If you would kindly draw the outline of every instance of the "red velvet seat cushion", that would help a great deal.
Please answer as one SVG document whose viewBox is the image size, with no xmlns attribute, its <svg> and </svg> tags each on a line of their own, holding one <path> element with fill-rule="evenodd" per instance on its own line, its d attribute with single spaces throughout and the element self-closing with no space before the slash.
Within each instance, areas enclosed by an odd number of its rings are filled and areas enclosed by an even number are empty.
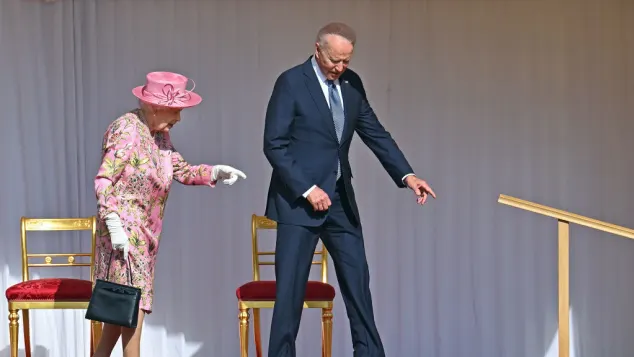
<svg viewBox="0 0 634 357">
<path fill-rule="evenodd" d="M 87 301 L 91 298 L 93 285 L 91 281 L 67 278 L 47 278 L 43 279 L 36 279 L 16 284 L 10 287 L 6 291 L 6 296 L 9 301 Z"/>
<path fill-rule="evenodd" d="M 248 301 L 274 301 L 276 294 L 276 281 L 253 281 L 240 286 L 236 291 L 236 295 L 238 299 Z M 329 301 L 334 300 L 335 294 L 335 288 L 329 284 L 318 281 L 309 281 L 306 290 L 305 301 Z"/>
</svg>

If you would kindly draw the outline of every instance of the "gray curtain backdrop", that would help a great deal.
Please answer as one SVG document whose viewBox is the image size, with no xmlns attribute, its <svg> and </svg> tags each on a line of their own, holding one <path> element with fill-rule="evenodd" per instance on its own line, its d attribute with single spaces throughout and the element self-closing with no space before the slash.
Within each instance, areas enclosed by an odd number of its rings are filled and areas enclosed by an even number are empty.
<svg viewBox="0 0 634 357">
<path fill-rule="evenodd" d="M 555 357 L 557 345 L 556 221 L 495 203 L 500 192 L 634 228 L 631 186 L 634 121 L 634 2 L 627 0 L 507 0 L 328 1 L 236 0 L 60 0 L 49 4 L 34 0 L 4 0 L 0 2 L 0 166 L 4 175 L 0 187 L 0 287 L 4 289 L 20 280 L 19 220 L 21 215 L 45 217 L 86 216 L 96 214 L 93 181 L 99 163 L 102 134 L 112 120 L 137 104 L 130 88 L 142 83 L 148 70 L 174 70 L 195 79 L 203 104 L 183 113 L 183 121 L 173 129 L 173 142 L 191 163 L 228 164 L 247 172 L 248 178 L 231 187 L 195 188 L 175 184 L 167 206 L 165 229 L 156 276 L 155 312 L 146 319 L 141 353 L 150 357 L 239 355 L 236 287 L 250 279 L 250 215 L 263 213 L 270 168 L 261 151 L 264 111 L 277 74 L 309 58 L 318 28 L 333 19 L 347 22 L 357 30 L 359 39 L 352 67 L 363 77 L 373 108 L 398 142 L 415 169 L 438 192 L 438 199 L 423 207 L 416 206 L 412 192 L 397 189 L 369 150 L 357 140 L 352 149 L 354 181 L 363 221 L 377 321 L 389 356 L 442 357 Z M 634 242 L 573 225 L 571 232 L 571 296 L 573 357 L 633 357 L 634 310 L 632 306 L 634 258 Z M 89 338 L 82 311 L 32 313 L 32 336 L 36 357 L 87 356 Z M 298 342 L 300 356 L 320 357 L 319 311 L 305 311 Z M 350 356 L 352 351 L 343 301 L 336 297 L 333 356 Z M 42 234 L 33 248 L 63 251 L 89 247 L 86 239 Z M 0 357 L 8 356 L 7 304 L 0 311 Z M 88 272 L 36 270 L 35 277 L 65 274 L 86 277 Z M 263 312 L 263 338 L 266 349 L 271 313 Z"/>
</svg>

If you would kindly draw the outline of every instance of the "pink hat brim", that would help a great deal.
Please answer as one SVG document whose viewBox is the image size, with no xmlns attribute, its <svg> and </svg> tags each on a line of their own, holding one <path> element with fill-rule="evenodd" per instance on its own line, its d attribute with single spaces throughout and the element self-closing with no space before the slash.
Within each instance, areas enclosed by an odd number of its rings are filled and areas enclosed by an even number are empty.
<svg viewBox="0 0 634 357">
<path fill-rule="evenodd" d="M 187 108 L 195 106 L 202 102 L 202 97 L 196 93 L 192 92 L 189 92 L 190 98 L 186 101 L 181 104 L 174 104 L 168 105 L 159 103 L 159 99 L 148 95 L 143 95 L 142 91 L 144 86 L 139 86 L 132 89 L 132 94 L 139 99 L 147 103 L 159 106 L 174 108 Z"/>
</svg>

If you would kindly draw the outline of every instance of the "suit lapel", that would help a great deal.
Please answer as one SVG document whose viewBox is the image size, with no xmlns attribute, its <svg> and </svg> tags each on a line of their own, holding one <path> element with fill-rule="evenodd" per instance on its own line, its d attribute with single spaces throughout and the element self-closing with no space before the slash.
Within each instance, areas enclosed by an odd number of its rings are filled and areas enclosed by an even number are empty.
<svg viewBox="0 0 634 357">
<path fill-rule="evenodd" d="M 337 137 L 331 112 L 319 82 L 319 80 L 313 69 L 310 59 L 304 64 L 305 83 L 312 98 L 325 121 L 328 128 L 334 139 L 337 140 Z"/>
<path fill-rule="evenodd" d="M 351 95 L 351 84 L 346 80 L 340 77 L 340 83 L 344 108 L 345 118 L 344 126 L 342 134 L 342 142 L 344 142 L 346 138 L 352 127 L 353 120 L 354 118 L 350 115 L 353 113 L 352 108 L 353 103 Z"/>
</svg>

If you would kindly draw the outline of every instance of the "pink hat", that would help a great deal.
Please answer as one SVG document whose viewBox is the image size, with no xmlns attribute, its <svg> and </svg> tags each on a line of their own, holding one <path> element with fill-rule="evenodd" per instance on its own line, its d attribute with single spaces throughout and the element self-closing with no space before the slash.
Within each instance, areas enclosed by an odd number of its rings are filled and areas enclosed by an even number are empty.
<svg viewBox="0 0 634 357">
<path fill-rule="evenodd" d="M 146 75 L 146 85 L 136 87 L 131 91 L 135 96 L 145 102 L 156 105 L 175 108 L 186 108 L 201 104 L 202 98 L 192 90 L 187 90 L 186 86 L 188 82 L 188 78 L 178 73 L 166 72 L 151 72 Z"/>
</svg>

